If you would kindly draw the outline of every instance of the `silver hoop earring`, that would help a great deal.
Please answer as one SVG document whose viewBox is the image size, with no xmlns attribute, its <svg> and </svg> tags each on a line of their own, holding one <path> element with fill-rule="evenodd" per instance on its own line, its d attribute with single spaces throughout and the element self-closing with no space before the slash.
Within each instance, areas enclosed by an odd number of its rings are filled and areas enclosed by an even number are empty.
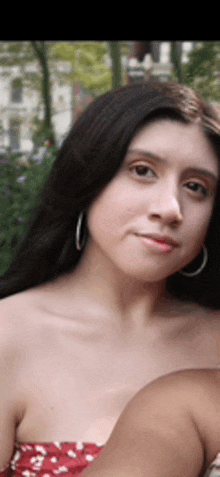
<svg viewBox="0 0 220 477">
<path fill-rule="evenodd" d="M 82 250 L 82 249 L 85 244 L 85 237 L 83 237 L 81 244 L 80 241 L 81 230 L 83 218 L 84 213 L 82 212 L 81 212 L 78 219 L 77 223 L 76 232 L 76 247 L 78 251 Z"/>
<path fill-rule="evenodd" d="M 195 271 L 190 273 L 190 272 L 179 271 L 179 273 L 185 276 L 189 277 L 193 277 L 199 274 L 205 267 L 207 263 L 208 259 L 208 253 L 207 249 L 205 245 L 203 245 L 203 261 L 200 267 Z"/>
</svg>

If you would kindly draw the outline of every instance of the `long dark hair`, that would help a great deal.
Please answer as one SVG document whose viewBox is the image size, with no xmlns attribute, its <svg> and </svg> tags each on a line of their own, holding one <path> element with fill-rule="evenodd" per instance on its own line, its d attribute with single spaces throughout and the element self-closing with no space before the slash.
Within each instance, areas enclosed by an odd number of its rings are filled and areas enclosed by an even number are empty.
<svg viewBox="0 0 220 477">
<path fill-rule="evenodd" d="M 117 173 L 124 159 L 129 143 L 136 132 L 144 125 L 156 118 L 168 118 L 188 123 L 198 121 L 212 144 L 220 161 L 220 121 L 213 108 L 189 89 L 176 83 L 145 83 L 137 85 L 126 86 L 102 95 L 90 105 L 78 119 L 62 144 L 36 208 L 26 234 L 21 243 L 9 268 L 0 280 L 0 299 L 47 282 L 75 269 L 83 253 L 77 250 L 75 244 L 75 236 L 77 221 L 80 213 L 88 208 L 99 194 Z M 220 193 L 218 188 L 212 217 L 206 239 L 209 256 L 208 264 L 200 275 L 192 279 L 184 277 L 177 273 L 167 279 L 168 291 L 175 296 L 212 308 L 220 308 L 219 288 L 220 284 L 220 253 L 219 249 L 220 229 Z M 85 222 L 85 228 L 88 236 L 88 230 Z"/>
</svg>

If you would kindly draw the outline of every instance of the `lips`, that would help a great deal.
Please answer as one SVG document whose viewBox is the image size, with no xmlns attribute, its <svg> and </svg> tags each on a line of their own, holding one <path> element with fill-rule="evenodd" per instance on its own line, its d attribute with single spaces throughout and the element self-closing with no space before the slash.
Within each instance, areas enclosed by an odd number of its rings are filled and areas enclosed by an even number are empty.
<svg viewBox="0 0 220 477">
<path fill-rule="evenodd" d="M 178 247 L 181 245 L 169 236 L 164 236 L 157 234 L 137 234 L 143 237 L 152 239 L 160 243 L 169 244 L 167 245 L 172 245 L 174 247 Z"/>
</svg>

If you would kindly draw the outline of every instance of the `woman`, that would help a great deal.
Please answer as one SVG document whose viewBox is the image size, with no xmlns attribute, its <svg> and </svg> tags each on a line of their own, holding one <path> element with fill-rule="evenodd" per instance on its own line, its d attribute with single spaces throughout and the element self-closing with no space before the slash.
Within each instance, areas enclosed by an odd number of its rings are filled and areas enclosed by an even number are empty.
<svg viewBox="0 0 220 477">
<path fill-rule="evenodd" d="M 78 475 L 98 456 L 127 403 L 141 388 L 153 380 L 170 372 L 192 368 L 218 368 L 220 363 L 219 276 L 219 196 L 220 121 L 213 109 L 181 84 L 145 84 L 125 87 L 104 95 L 94 102 L 78 120 L 63 143 L 39 202 L 33 221 L 9 269 L 0 281 L 1 297 L 0 308 L 1 330 L 0 339 L 1 393 L 0 468 L 11 469 L 14 474 L 28 476 L 39 472 L 43 475 L 62 473 Z"/>
</svg>

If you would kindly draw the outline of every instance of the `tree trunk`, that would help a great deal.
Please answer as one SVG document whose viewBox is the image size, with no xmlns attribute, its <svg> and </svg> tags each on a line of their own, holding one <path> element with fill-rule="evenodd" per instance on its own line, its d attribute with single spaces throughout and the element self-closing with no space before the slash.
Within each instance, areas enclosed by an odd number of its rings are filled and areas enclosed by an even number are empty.
<svg viewBox="0 0 220 477">
<path fill-rule="evenodd" d="M 110 42 L 109 41 L 110 48 L 110 52 L 112 63 L 112 88 L 113 90 L 121 86 L 122 79 L 121 64 L 121 60 L 120 47 L 119 42 L 114 41 Z"/>
<path fill-rule="evenodd" d="M 47 55 L 46 49 L 44 41 L 39 42 L 33 41 L 31 42 L 33 47 L 39 59 L 42 70 L 42 94 L 44 105 L 44 130 L 46 138 L 50 141 L 52 146 L 56 145 L 55 144 L 55 138 L 51 116 L 51 104 L 50 85 L 50 81 L 48 64 Z"/>
<path fill-rule="evenodd" d="M 183 75 L 181 58 L 182 54 L 182 46 L 180 42 L 171 42 L 171 59 L 174 69 L 176 75 L 178 80 L 178 82 L 183 83 L 184 81 Z"/>
</svg>

